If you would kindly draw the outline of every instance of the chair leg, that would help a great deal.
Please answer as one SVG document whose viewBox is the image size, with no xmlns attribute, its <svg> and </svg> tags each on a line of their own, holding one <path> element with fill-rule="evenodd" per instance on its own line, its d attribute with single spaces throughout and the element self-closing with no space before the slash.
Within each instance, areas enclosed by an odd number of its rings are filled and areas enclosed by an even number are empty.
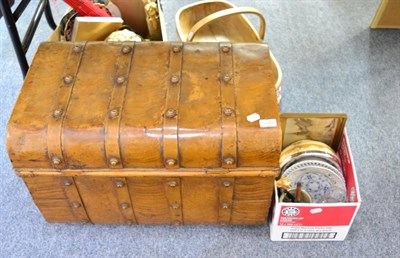
<svg viewBox="0 0 400 258">
<path fill-rule="evenodd" d="M 54 20 L 52 13 L 50 4 L 49 0 L 46 0 L 45 15 L 47 22 L 51 29 L 55 30 L 57 26 Z"/>
<path fill-rule="evenodd" d="M 8 0 L 0 0 L 0 8 L 2 12 L 5 22 L 16 54 L 19 63 L 24 79 L 29 68 L 29 66 L 22 45 L 18 32 L 16 25 Z"/>
<path fill-rule="evenodd" d="M 28 50 L 31 44 L 33 37 L 34 36 L 38 26 L 43 14 L 45 11 L 47 4 L 47 0 L 40 0 L 38 5 L 36 9 L 30 22 L 24 37 L 22 41 L 22 46 L 25 54 Z"/>
</svg>

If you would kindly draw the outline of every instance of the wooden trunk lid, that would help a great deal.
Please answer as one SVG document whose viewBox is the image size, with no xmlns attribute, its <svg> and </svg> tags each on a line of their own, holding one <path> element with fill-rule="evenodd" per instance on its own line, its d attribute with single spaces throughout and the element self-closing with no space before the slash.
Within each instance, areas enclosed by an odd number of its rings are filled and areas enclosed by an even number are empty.
<svg viewBox="0 0 400 258">
<path fill-rule="evenodd" d="M 281 132 L 278 107 L 272 75 L 268 46 L 264 44 L 244 43 L 235 44 L 225 43 L 176 43 L 172 42 L 144 43 L 107 43 L 103 42 L 73 43 L 46 42 L 39 47 L 20 93 L 8 125 L 7 140 L 9 155 L 15 168 L 89 169 L 106 168 L 224 168 L 228 169 L 256 167 L 278 168 L 281 145 Z M 260 128 L 258 121 L 251 123 L 245 118 L 252 113 L 258 113 L 262 119 L 276 119 L 277 127 Z"/>
</svg>

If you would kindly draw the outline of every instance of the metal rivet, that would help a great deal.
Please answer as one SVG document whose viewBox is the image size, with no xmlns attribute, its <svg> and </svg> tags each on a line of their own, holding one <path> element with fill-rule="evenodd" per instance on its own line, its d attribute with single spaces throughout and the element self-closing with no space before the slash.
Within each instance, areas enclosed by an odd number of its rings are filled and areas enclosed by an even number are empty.
<svg viewBox="0 0 400 258">
<path fill-rule="evenodd" d="M 61 164 L 61 159 L 57 156 L 53 156 L 52 158 L 52 162 L 54 165 L 58 165 Z"/>
<path fill-rule="evenodd" d="M 111 166 L 116 166 L 119 162 L 119 160 L 117 158 L 113 157 L 109 159 L 109 162 Z"/>
<path fill-rule="evenodd" d="M 124 54 L 127 54 L 131 52 L 132 48 L 129 46 L 124 46 L 121 48 L 121 52 Z"/>
<path fill-rule="evenodd" d="M 73 184 L 72 180 L 64 180 L 64 185 L 67 186 L 71 186 Z"/>
<path fill-rule="evenodd" d="M 172 50 L 173 50 L 174 53 L 179 53 L 181 51 L 181 47 L 179 46 L 174 46 Z"/>
<path fill-rule="evenodd" d="M 175 181 L 172 181 L 168 182 L 168 185 L 171 187 L 176 187 L 177 186 L 177 182 Z"/>
<path fill-rule="evenodd" d="M 181 205 L 175 203 L 171 205 L 171 208 L 174 209 L 178 209 L 180 206 Z"/>
<path fill-rule="evenodd" d="M 116 79 L 117 84 L 123 84 L 125 81 L 125 77 L 123 76 L 118 76 Z"/>
<path fill-rule="evenodd" d="M 54 117 L 52 118 L 59 119 L 61 117 L 63 113 L 63 109 L 57 109 L 55 111 L 54 109 L 52 116 Z"/>
<path fill-rule="evenodd" d="M 231 116 L 234 112 L 234 110 L 230 108 L 225 108 L 224 111 L 224 115 L 227 116 Z"/>
<path fill-rule="evenodd" d="M 179 221 L 175 221 L 174 224 L 176 226 L 180 226 L 181 224 L 181 222 Z"/>
<path fill-rule="evenodd" d="M 225 222 L 221 222 L 220 224 L 221 226 L 225 226 L 227 224 Z"/>
<path fill-rule="evenodd" d="M 118 110 L 116 109 L 114 109 L 110 111 L 109 114 L 109 118 L 112 119 L 116 118 L 119 114 Z"/>
<path fill-rule="evenodd" d="M 229 74 L 225 74 L 223 78 L 223 79 L 225 82 L 229 82 L 231 80 L 231 76 Z"/>
<path fill-rule="evenodd" d="M 75 45 L 72 50 L 73 50 L 73 52 L 77 53 L 81 52 L 82 48 L 81 46 L 77 45 Z"/>
<path fill-rule="evenodd" d="M 179 82 L 179 80 L 180 80 L 178 75 L 175 75 L 171 76 L 171 80 L 170 78 L 171 83 L 175 84 Z"/>
<path fill-rule="evenodd" d="M 74 208 L 78 208 L 82 206 L 81 205 L 79 202 L 73 202 L 72 205 Z"/>
<path fill-rule="evenodd" d="M 233 157 L 227 157 L 224 159 L 224 163 L 227 165 L 232 165 L 236 162 L 235 161 Z"/>
<path fill-rule="evenodd" d="M 64 77 L 63 80 L 65 84 L 69 84 L 73 82 L 74 77 L 72 75 L 68 75 Z"/>
<path fill-rule="evenodd" d="M 129 208 L 129 204 L 127 203 L 122 203 L 121 206 L 122 209 L 128 209 Z"/>
<path fill-rule="evenodd" d="M 117 188 L 121 188 L 124 187 L 125 183 L 124 185 L 124 182 L 120 181 L 116 181 L 118 182 L 115 182 L 115 184 Z"/>
<path fill-rule="evenodd" d="M 170 166 L 174 166 L 176 164 L 176 160 L 172 158 L 170 158 L 165 161 L 166 165 Z"/>
<path fill-rule="evenodd" d="M 134 224 L 132 220 L 127 220 L 126 223 L 127 225 L 131 225 Z"/>
<path fill-rule="evenodd" d="M 229 208 L 229 204 L 227 203 L 222 203 L 221 207 L 223 208 L 221 209 L 228 209 Z"/>
<path fill-rule="evenodd" d="M 224 181 L 223 184 L 223 186 L 228 187 L 232 184 L 228 181 Z"/>
<path fill-rule="evenodd" d="M 89 220 L 85 219 L 83 219 L 82 218 L 81 223 L 85 223 L 83 224 L 88 223 L 89 223 Z"/>
<path fill-rule="evenodd" d="M 222 48 L 222 52 L 227 53 L 230 51 L 230 47 L 226 46 L 223 46 Z"/>
<path fill-rule="evenodd" d="M 166 113 L 166 117 L 169 118 L 174 118 L 176 115 L 177 114 L 175 109 L 168 109 Z"/>
</svg>

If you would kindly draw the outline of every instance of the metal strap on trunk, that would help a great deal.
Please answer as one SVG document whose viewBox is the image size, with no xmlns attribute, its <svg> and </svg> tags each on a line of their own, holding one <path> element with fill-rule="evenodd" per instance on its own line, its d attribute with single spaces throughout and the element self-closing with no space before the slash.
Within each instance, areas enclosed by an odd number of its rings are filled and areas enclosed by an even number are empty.
<svg viewBox="0 0 400 258">
<path fill-rule="evenodd" d="M 55 98 L 49 118 L 47 136 L 47 144 L 48 156 L 54 168 L 59 169 L 63 168 L 66 166 L 62 150 L 61 140 L 62 126 L 69 103 L 81 61 L 84 52 L 85 44 L 78 44 L 71 44 L 70 52 L 65 64 L 62 78 L 60 78 L 60 84 L 58 88 L 58 92 L 55 94 Z"/>
<path fill-rule="evenodd" d="M 120 129 L 120 125 L 122 110 L 124 106 L 126 91 L 128 83 L 128 77 L 131 67 L 132 59 L 134 51 L 134 43 L 124 43 L 118 50 L 113 81 L 114 85 L 109 105 L 108 113 L 105 125 L 105 151 L 109 167 L 114 168 L 123 168 L 123 163 L 121 157 L 119 139 Z"/>
<path fill-rule="evenodd" d="M 168 203 L 170 210 L 171 223 L 178 226 L 183 224 L 182 208 L 181 187 L 181 182 L 180 178 L 167 178 L 166 177 L 164 187 L 165 185 L 165 192 Z"/>
<path fill-rule="evenodd" d="M 221 93 L 222 127 L 222 149 L 221 153 L 222 167 L 227 168 L 236 168 L 237 160 L 237 140 L 236 117 L 235 107 L 236 109 L 235 94 L 234 69 L 233 64 L 232 45 L 229 43 L 220 43 L 220 68 L 221 74 L 220 78 L 221 84 Z"/>
<path fill-rule="evenodd" d="M 64 190 L 65 194 L 67 197 L 70 203 L 72 211 L 77 220 L 81 222 L 82 223 L 86 223 L 90 222 L 90 221 L 85 208 L 84 203 L 83 203 L 77 188 L 73 177 L 61 177 L 61 180 L 63 180 Z"/>
<path fill-rule="evenodd" d="M 230 224 L 231 217 L 232 211 L 233 199 L 234 185 L 235 179 L 233 178 L 220 178 L 219 180 L 218 178 L 219 186 L 219 205 L 218 222 L 222 225 Z"/>
<path fill-rule="evenodd" d="M 127 225 L 128 224 L 137 224 L 137 221 L 134 212 L 134 207 L 132 206 L 132 202 L 131 200 L 127 182 L 125 178 L 122 177 L 118 178 L 112 178 L 113 182 L 115 186 L 115 190 L 116 196 L 118 200 L 121 212 L 125 219 Z"/>
<path fill-rule="evenodd" d="M 166 103 L 163 118 L 163 153 L 164 163 L 166 168 L 179 168 L 179 164 L 178 135 L 179 102 L 180 90 L 181 85 L 183 48 L 182 43 L 172 43 L 170 46 L 169 75 L 167 86 Z"/>
</svg>

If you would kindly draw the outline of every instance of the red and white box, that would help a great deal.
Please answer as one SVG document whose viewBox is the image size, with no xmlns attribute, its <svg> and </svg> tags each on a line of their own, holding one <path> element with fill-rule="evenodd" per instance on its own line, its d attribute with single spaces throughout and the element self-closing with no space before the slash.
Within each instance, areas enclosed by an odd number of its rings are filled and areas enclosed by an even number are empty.
<svg viewBox="0 0 400 258">
<path fill-rule="evenodd" d="M 274 206 L 272 216 L 270 223 L 270 236 L 272 241 L 343 241 L 347 235 L 361 203 L 356 171 L 354 166 L 351 152 L 346 133 L 344 133 L 341 143 L 338 149 L 338 154 L 342 162 L 343 173 L 346 181 L 347 195 L 348 203 L 291 203 L 279 202 L 276 185 L 274 193 Z"/>
</svg>

